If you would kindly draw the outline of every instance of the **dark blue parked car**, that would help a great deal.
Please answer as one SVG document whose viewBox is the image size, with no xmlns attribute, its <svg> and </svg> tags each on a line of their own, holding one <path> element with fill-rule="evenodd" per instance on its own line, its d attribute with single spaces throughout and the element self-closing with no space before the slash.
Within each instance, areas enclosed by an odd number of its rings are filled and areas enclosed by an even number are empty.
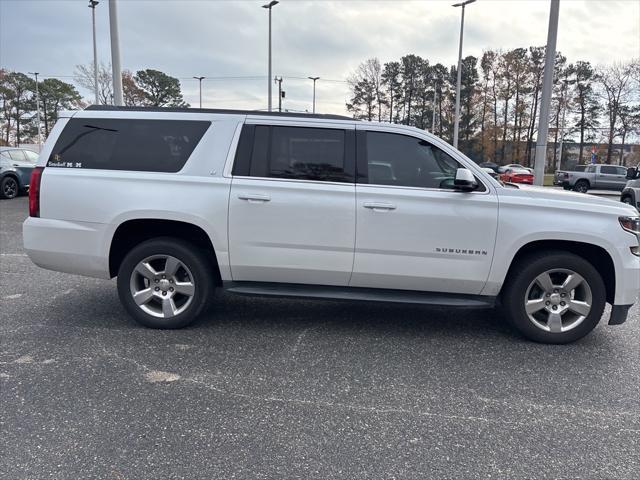
<svg viewBox="0 0 640 480">
<path fill-rule="evenodd" d="M 19 193 L 28 190 L 31 173 L 36 164 L 38 158 L 38 154 L 30 150 L 20 148 L 4 147 L 0 147 L 0 198 L 15 198 Z"/>
</svg>

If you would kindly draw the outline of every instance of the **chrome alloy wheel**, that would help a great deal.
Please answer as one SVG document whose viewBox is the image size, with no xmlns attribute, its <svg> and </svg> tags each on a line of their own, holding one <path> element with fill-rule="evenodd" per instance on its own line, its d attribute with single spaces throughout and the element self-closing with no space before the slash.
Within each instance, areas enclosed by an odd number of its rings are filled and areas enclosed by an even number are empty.
<svg viewBox="0 0 640 480">
<path fill-rule="evenodd" d="M 130 282 L 130 290 L 134 301 L 145 313 L 160 318 L 172 318 L 184 312 L 192 302 L 195 291 L 195 283 L 194 278 L 187 266 L 175 257 L 167 255 L 155 255 L 146 258 L 137 264 L 131 275 Z"/>
<path fill-rule="evenodd" d="M 546 271 L 535 278 L 528 287 L 524 300 L 526 313 L 531 322 L 537 327 L 545 331 L 553 333 L 562 333 L 573 329 L 582 323 L 592 309 L 592 291 L 586 280 L 576 272 L 566 269 L 554 269 Z"/>
</svg>

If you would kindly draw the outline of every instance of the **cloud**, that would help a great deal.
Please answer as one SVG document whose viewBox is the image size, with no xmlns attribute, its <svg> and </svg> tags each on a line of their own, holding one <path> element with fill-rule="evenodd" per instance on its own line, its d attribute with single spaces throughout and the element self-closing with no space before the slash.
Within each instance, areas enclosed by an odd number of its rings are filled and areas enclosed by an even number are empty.
<svg viewBox="0 0 640 480">
<path fill-rule="evenodd" d="M 344 103 L 348 93 L 346 84 L 327 80 L 344 80 L 363 59 L 376 56 L 384 63 L 411 52 L 448 66 L 456 62 L 461 11 L 446 1 L 330 1 L 283 0 L 273 10 L 273 74 L 285 76 L 285 107 L 298 110 L 311 109 L 312 84 L 306 77 L 313 74 L 322 77 L 317 86 L 318 110 L 344 113 Z M 203 96 L 205 107 L 262 108 L 266 107 L 267 73 L 267 12 L 261 1 L 119 0 L 122 67 L 134 71 L 144 68 L 156 68 L 181 79 L 187 102 L 198 105 L 198 82 L 190 77 L 197 75 L 244 78 L 210 79 L 203 81 Z M 37 71 L 70 81 L 76 64 L 87 63 L 92 59 L 91 12 L 84 1 L 54 0 L 0 0 L 0 66 L 21 71 Z M 558 48 L 570 61 L 587 60 L 597 64 L 640 56 L 640 1 L 576 0 L 561 2 Z M 480 0 L 466 8 L 464 54 L 480 56 L 489 47 L 506 49 L 546 44 L 549 1 Z M 101 0 L 96 10 L 99 58 L 105 63 L 109 63 L 108 0 Z"/>
</svg>

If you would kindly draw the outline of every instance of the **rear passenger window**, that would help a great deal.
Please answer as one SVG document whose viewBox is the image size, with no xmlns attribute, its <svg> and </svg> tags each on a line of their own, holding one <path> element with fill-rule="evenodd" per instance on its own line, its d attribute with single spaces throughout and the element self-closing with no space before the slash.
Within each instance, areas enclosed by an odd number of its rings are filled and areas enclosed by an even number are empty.
<svg viewBox="0 0 640 480">
<path fill-rule="evenodd" d="M 614 166 L 606 166 L 602 165 L 601 168 L 600 173 L 603 174 L 611 174 L 615 175 L 618 174 L 617 168 Z"/>
<path fill-rule="evenodd" d="M 353 182 L 352 167 L 348 167 L 347 132 L 341 129 L 332 129 L 322 128 L 249 125 L 244 127 L 233 171 L 234 175 L 258 177 L 341 182 Z M 253 144 L 249 152 L 246 144 Z"/>
<path fill-rule="evenodd" d="M 8 153 L 10 157 L 13 161 L 19 161 L 23 162 L 27 160 L 22 150 L 9 150 Z"/>
<path fill-rule="evenodd" d="M 161 172 L 177 172 L 182 168 L 210 125 L 208 121 L 170 120 L 106 119 L 87 119 L 77 118 L 68 122 L 56 143 L 46 166 L 53 167 L 142 171 Z"/>
</svg>

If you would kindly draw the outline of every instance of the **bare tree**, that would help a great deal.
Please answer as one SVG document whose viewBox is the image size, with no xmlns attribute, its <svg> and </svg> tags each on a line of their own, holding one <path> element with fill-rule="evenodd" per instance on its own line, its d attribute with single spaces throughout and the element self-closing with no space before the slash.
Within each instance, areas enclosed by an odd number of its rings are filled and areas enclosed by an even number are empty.
<svg viewBox="0 0 640 480">
<path fill-rule="evenodd" d="M 98 67 L 98 97 L 100 105 L 113 105 L 113 90 L 111 69 L 111 65 L 105 66 L 102 62 Z M 74 75 L 74 81 L 81 86 L 93 92 L 95 88 L 94 72 L 93 63 L 85 65 L 76 65 Z"/>
<path fill-rule="evenodd" d="M 597 78 L 602 91 L 600 93 L 605 103 L 606 115 L 606 119 L 608 124 L 607 147 L 606 164 L 611 163 L 614 141 L 617 135 L 617 126 L 619 126 L 621 110 L 625 107 L 632 97 L 632 84 L 633 62 L 627 63 L 616 63 L 599 68 Z"/>
<path fill-rule="evenodd" d="M 352 95 L 350 100 L 347 104 L 347 110 L 353 112 L 355 118 L 362 118 L 370 121 L 376 118 L 381 122 L 382 110 L 382 103 L 384 103 L 382 87 L 382 70 L 378 58 L 370 58 L 361 63 L 355 72 L 347 79 Z"/>
</svg>

